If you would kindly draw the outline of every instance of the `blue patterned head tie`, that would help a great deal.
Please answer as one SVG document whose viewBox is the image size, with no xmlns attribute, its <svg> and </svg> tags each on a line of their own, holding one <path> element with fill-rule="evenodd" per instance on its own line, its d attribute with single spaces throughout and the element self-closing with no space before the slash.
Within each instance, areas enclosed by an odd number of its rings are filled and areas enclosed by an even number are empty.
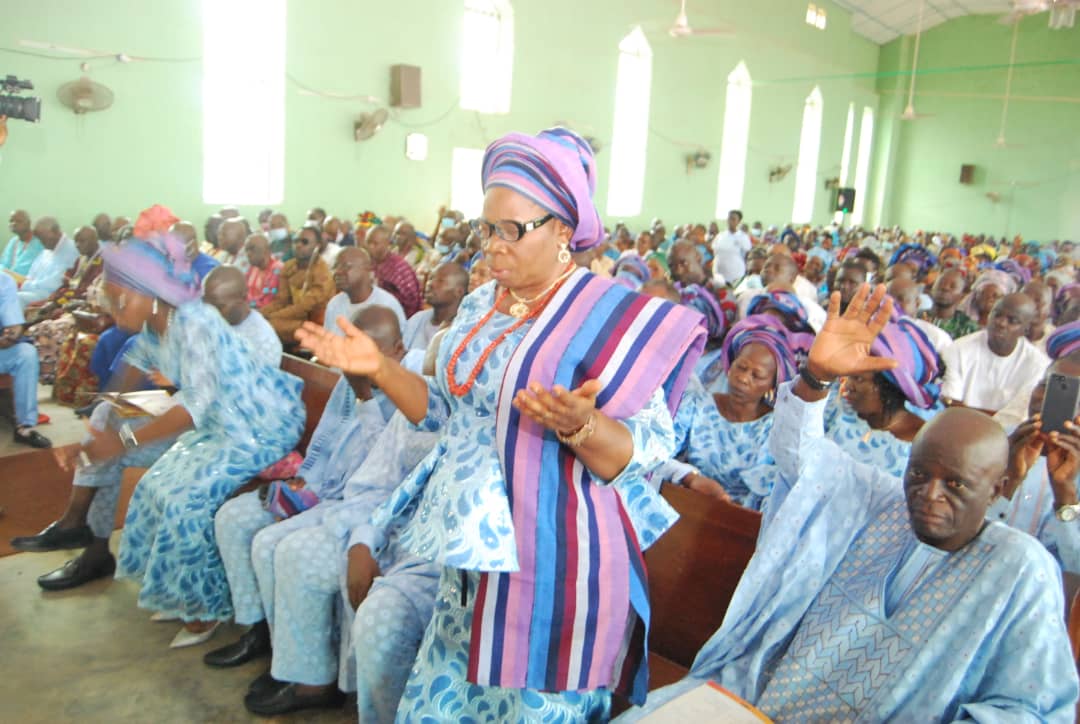
<svg viewBox="0 0 1080 724">
<path fill-rule="evenodd" d="M 552 214 L 574 231 L 570 245 L 574 251 L 586 250 L 599 244 L 605 232 L 593 201 L 596 181 L 595 159 L 591 148 L 585 140 L 568 129 L 558 127 L 543 131 L 535 137 L 513 132 L 493 142 L 486 150 L 482 168 L 482 182 L 484 191 L 496 186 L 507 188 L 520 194 Z"/>
<path fill-rule="evenodd" d="M 813 334 L 815 330 L 809 325 L 807 309 L 793 292 L 777 290 L 756 296 L 750 303 L 747 309 L 747 316 L 762 314 L 771 311 L 783 315 L 786 321 L 788 330 L 792 332 Z"/>
<path fill-rule="evenodd" d="M 893 254 L 889 262 L 889 267 L 901 262 L 911 264 L 917 267 L 920 276 L 926 275 L 937 263 L 937 258 L 924 246 L 914 243 L 904 243 Z"/>
<path fill-rule="evenodd" d="M 994 268 L 1007 274 L 1015 281 L 1018 289 L 1030 282 L 1032 276 L 1031 271 L 1014 259 L 1009 258 L 1001 260 L 995 263 Z"/>
<path fill-rule="evenodd" d="M 899 366 L 882 374 L 899 389 L 910 403 L 921 409 L 929 409 L 935 404 L 940 396 L 941 359 L 925 334 L 910 317 L 902 317 L 897 320 L 888 322 L 871 347 L 871 355 L 897 360 Z"/>
<path fill-rule="evenodd" d="M 1058 327 L 1047 339 L 1046 350 L 1048 355 L 1053 362 L 1080 350 L 1080 319 Z"/>
<path fill-rule="evenodd" d="M 635 291 L 639 290 L 644 283 L 650 279 L 651 274 L 645 261 L 635 253 L 628 253 L 620 258 L 613 267 L 613 273 L 614 281 Z"/>
<path fill-rule="evenodd" d="M 765 347 L 773 357 L 776 365 L 776 384 L 780 384 L 794 378 L 800 353 L 805 354 L 809 348 L 806 344 L 808 335 L 790 333 L 780 320 L 773 315 L 759 315 L 749 316 L 733 326 L 724 341 L 721 356 L 726 373 L 743 349 L 750 344 L 759 344 Z"/>
<path fill-rule="evenodd" d="M 721 305 L 720 300 L 708 289 L 698 284 L 693 284 L 684 286 L 678 285 L 681 298 L 681 303 L 699 312 L 705 317 L 708 340 L 713 341 L 719 341 L 723 339 L 733 319 L 733 315 Z"/>
</svg>

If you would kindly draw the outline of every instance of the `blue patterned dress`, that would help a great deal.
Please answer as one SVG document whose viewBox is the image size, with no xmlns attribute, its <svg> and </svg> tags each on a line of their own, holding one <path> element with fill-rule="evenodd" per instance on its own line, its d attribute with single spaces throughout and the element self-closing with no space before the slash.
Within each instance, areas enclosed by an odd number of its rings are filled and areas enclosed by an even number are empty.
<svg viewBox="0 0 1080 724">
<path fill-rule="evenodd" d="M 688 466 L 693 466 L 703 475 L 719 482 L 735 503 L 756 510 L 771 488 L 770 476 L 773 470 L 767 444 L 772 425 L 772 413 L 750 422 L 730 422 L 720 413 L 713 397 L 696 377 L 691 377 L 674 420 L 676 439 L 680 445 L 676 460 L 664 464 L 658 472 L 667 479 L 678 481 L 690 471 Z"/>
<path fill-rule="evenodd" d="M 375 544 L 381 550 L 388 534 L 398 534 L 400 547 L 444 566 L 434 610 L 398 709 L 398 721 L 460 721 L 493 722 L 520 721 L 571 722 L 607 719 L 611 694 L 605 690 L 553 692 L 478 686 L 467 680 L 472 619 L 479 574 L 483 571 L 512 571 L 518 568 L 518 554 L 503 472 L 496 444 L 496 408 L 506 362 L 527 331 L 529 323 L 509 335 L 492 353 L 469 393 L 459 399 L 448 391 L 446 372 L 451 354 L 494 302 L 494 285 L 490 283 L 467 296 L 439 351 L 437 378 L 428 380 L 429 415 L 419 426 L 428 430 L 445 429 L 442 439 L 372 518 L 379 530 Z M 672 423 L 661 389 L 642 410 L 624 422 L 633 436 L 634 454 L 628 466 L 611 483 L 619 492 L 643 548 L 671 525 L 676 516 L 645 478 L 646 472 L 673 453 Z M 460 356 L 456 375 L 459 381 L 467 378 L 486 346 L 518 320 L 496 312 Z"/>
<path fill-rule="evenodd" d="M 138 605 L 186 620 L 227 620 L 233 613 L 225 571 L 215 543 L 213 515 L 231 492 L 293 448 L 303 429 L 305 413 L 300 397 L 302 381 L 259 359 L 213 307 L 198 301 L 179 306 L 164 336 L 145 330 L 124 361 L 145 371 L 157 369 L 181 387 L 176 397 L 192 418 L 193 428 L 181 434 L 142 477 L 130 501 L 121 543 L 116 576 L 134 578 L 142 583 Z"/>
<path fill-rule="evenodd" d="M 859 417 L 843 399 L 835 387 L 827 400 L 825 411 L 825 435 L 856 461 L 870 465 L 898 479 L 903 478 L 910 453 L 911 442 L 902 440 L 885 430 L 875 430 Z"/>
</svg>

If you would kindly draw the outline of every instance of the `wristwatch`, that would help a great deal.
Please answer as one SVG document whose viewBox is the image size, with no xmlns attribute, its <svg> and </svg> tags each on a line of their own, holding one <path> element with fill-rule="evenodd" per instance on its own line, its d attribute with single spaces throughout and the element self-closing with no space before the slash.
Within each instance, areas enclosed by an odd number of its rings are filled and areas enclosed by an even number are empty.
<svg viewBox="0 0 1080 724">
<path fill-rule="evenodd" d="M 1058 507 L 1055 511 L 1055 515 L 1057 519 L 1063 522 L 1071 522 L 1080 518 L 1080 503 L 1075 504 L 1069 504 Z"/>
<path fill-rule="evenodd" d="M 830 389 L 833 385 L 833 381 L 823 381 L 817 378 L 809 369 L 808 365 L 804 362 L 799 368 L 798 373 L 802 380 L 813 390 L 819 392 L 823 392 Z"/>
</svg>

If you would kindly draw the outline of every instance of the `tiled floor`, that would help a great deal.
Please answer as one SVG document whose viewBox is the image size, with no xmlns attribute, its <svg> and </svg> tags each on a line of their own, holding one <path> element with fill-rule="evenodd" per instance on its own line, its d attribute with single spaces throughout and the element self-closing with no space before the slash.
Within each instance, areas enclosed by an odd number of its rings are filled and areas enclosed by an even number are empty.
<svg viewBox="0 0 1080 724">
<path fill-rule="evenodd" d="M 146 722 L 156 723 L 293 721 L 298 722 L 356 722 L 355 709 L 297 714 L 272 721 L 248 715 L 241 700 L 249 683 L 266 669 L 267 660 L 255 661 L 237 669 L 210 670 L 201 663 L 204 652 L 234 640 L 240 630 L 230 625 L 205 645 L 174 651 L 166 647 L 178 629 L 178 623 L 151 623 L 148 613 L 136 607 L 137 586 L 129 581 L 100 580 L 69 592 L 42 593 L 34 578 L 68 560 L 70 552 L 39 554 L 24 553 L 0 558 L 0 721 L 23 724 Z M 114 534 L 114 549 L 120 538 Z"/>
</svg>

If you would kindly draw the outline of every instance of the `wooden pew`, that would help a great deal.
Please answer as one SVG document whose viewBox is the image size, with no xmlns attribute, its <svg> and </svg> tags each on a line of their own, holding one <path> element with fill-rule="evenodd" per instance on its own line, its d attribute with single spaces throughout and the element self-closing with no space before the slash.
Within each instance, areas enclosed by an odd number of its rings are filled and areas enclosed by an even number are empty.
<svg viewBox="0 0 1080 724">
<path fill-rule="evenodd" d="M 741 575 L 754 551 L 761 518 L 759 513 L 732 504 L 714 500 L 676 485 L 664 484 L 661 494 L 681 516 L 676 524 L 645 553 L 652 613 L 649 637 L 650 690 L 672 683 L 685 675 L 701 647 L 720 625 Z"/>
</svg>

